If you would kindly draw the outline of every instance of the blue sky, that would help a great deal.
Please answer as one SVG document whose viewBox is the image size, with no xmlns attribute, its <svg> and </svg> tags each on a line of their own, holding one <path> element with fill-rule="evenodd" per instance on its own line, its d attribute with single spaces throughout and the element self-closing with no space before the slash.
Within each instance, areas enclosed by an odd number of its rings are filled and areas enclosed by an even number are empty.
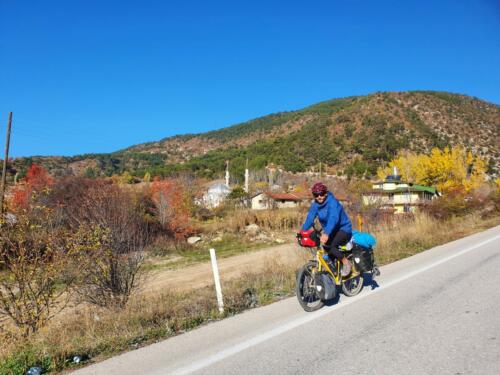
<svg viewBox="0 0 500 375">
<path fill-rule="evenodd" d="M 374 0 L 262 1 L 152 1 L 102 1 L 0 0 L 0 144 L 2 151 L 8 112 L 14 111 L 11 156 L 44 155 L 71 155 L 94 152 L 111 152 L 139 143 L 178 134 L 196 133 L 224 127 L 274 112 L 299 109 L 322 100 L 381 91 L 397 91 L 421 89 L 440 90 L 467 94 L 500 104 L 500 4 L 499 0 L 400 1 Z"/>
</svg>

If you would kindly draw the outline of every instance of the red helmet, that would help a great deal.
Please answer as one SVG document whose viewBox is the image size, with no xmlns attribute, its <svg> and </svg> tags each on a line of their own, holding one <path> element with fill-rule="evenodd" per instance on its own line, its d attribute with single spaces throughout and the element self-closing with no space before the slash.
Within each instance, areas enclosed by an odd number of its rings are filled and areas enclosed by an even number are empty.
<svg viewBox="0 0 500 375">
<path fill-rule="evenodd" d="M 314 184 L 311 190 L 312 194 L 317 195 L 323 195 L 327 193 L 328 191 L 328 189 L 326 185 L 321 182 L 317 182 L 319 183 Z"/>
</svg>

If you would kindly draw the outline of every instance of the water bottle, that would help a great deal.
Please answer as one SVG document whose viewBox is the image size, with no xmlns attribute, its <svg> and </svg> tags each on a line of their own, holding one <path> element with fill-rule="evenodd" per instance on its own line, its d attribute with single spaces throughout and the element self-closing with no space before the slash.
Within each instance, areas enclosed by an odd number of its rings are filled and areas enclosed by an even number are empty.
<svg viewBox="0 0 500 375">
<path fill-rule="evenodd" d="M 352 250 L 353 246 L 353 243 L 352 238 L 346 245 L 346 250 L 348 251 Z"/>
</svg>

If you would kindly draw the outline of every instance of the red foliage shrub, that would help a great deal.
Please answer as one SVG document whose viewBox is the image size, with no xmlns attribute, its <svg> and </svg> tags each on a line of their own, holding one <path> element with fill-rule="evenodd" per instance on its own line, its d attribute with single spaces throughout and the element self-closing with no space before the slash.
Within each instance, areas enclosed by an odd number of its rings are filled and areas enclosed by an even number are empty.
<svg viewBox="0 0 500 375">
<path fill-rule="evenodd" d="M 25 180 L 26 184 L 30 186 L 36 190 L 41 190 L 53 184 L 54 180 L 53 179 L 45 168 L 41 166 L 36 164 L 32 164 L 28 170 Z"/>
<path fill-rule="evenodd" d="M 29 168 L 25 179 L 23 180 L 21 185 L 14 188 L 12 193 L 12 197 L 9 203 L 12 209 L 16 211 L 29 208 L 32 201 L 38 193 L 45 191 L 48 188 L 53 185 L 54 181 L 45 168 L 36 164 L 32 164 Z"/>
<path fill-rule="evenodd" d="M 193 232 L 193 228 L 189 225 L 190 207 L 190 198 L 186 188 L 179 180 L 169 179 L 163 180 L 155 180 L 151 185 L 151 197 L 155 207 L 155 213 L 160 224 L 172 232 L 177 239 L 185 238 Z"/>
</svg>

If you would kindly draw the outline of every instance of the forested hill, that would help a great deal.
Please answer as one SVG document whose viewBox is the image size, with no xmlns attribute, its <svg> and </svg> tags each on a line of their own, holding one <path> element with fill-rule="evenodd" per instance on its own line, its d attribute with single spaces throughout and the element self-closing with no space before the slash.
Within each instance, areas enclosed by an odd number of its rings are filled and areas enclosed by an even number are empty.
<svg viewBox="0 0 500 375">
<path fill-rule="evenodd" d="M 489 159 L 489 173 L 494 174 L 499 171 L 500 149 L 500 106 L 467 96 L 442 92 L 417 91 L 413 92 L 382 93 L 330 100 L 296 111 L 276 113 L 226 128 L 201 134 L 170 137 L 159 141 L 138 145 L 110 154 L 99 154 L 57 158 L 16 158 L 10 167 L 11 174 L 18 172 L 22 173 L 31 162 L 43 163 L 54 175 L 75 174 L 85 174 L 90 176 L 120 174 L 126 171 L 141 177 L 147 172 L 153 175 L 169 175 L 192 170 L 197 176 L 214 177 L 223 172 L 225 160 L 231 160 L 232 174 L 242 174 L 247 158 L 251 169 L 260 169 L 271 163 L 293 172 L 301 172 L 316 168 L 320 162 L 332 173 L 365 176 L 373 175 L 378 167 L 394 157 L 401 150 L 428 152 L 433 146 L 462 145 Z"/>
</svg>

